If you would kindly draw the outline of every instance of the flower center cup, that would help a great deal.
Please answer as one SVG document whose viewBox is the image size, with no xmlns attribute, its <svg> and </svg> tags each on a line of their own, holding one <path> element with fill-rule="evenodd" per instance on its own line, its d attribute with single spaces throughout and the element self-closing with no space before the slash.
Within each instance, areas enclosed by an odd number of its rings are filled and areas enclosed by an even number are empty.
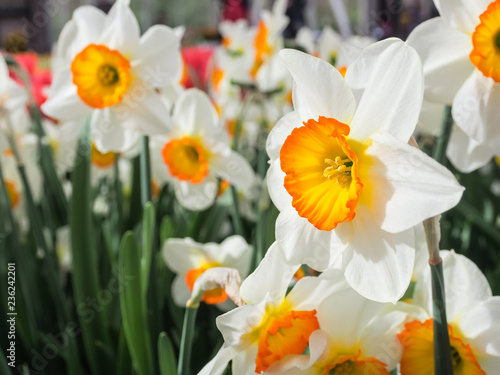
<svg viewBox="0 0 500 375">
<path fill-rule="evenodd" d="M 485 12 L 479 16 L 481 23 L 477 26 L 472 36 L 473 48 L 470 55 L 471 62 L 482 72 L 484 76 L 491 78 L 497 82 L 500 82 L 500 0 L 498 0 L 489 4 Z"/>
<path fill-rule="evenodd" d="M 162 151 L 164 162 L 168 167 L 171 175 L 183 181 L 188 181 L 194 184 L 201 182 L 205 178 L 208 173 L 208 154 L 204 149 L 200 141 L 187 137 L 183 137 L 183 138 L 170 141 L 165 145 Z"/>
<path fill-rule="evenodd" d="M 350 222 L 355 216 L 355 211 L 363 185 L 358 176 L 358 157 L 354 149 L 361 151 L 362 146 L 355 141 L 347 138 L 350 131 L 349 126 L 334 119 L 320 116 L 317 122 L 311 119 L 304 123 L 305 127 L 295 128 L 285 141 L 280 152 L 281 168 L 286 175 L 284 185 L 287 191 L 292 197 L 292 205 L 297 211 L 300 216 L 305 218 L 319 230 L 332 230 L 340 223 L 346 221 Z"/>
<path fill-rule="evenodd" d="M 115 160 L 115 154 L 112 152 L 103 153 L 97 149 L 97 148 L 94 142 L 92 142 L 91 147 L 91 162 L 97 167 L 102 169 L 106 169 L 111 167 L 114 164 Z"/>
<path fill-rule="evenodd" d="M 18 190 L 17 191 L 15 182 L 10 180 L 6 180 L 5 182 L 7 191 L 9 197 L 11 208 L 16 208 L 18 205 L 20 201 L 20 194 Z"/>
<path fill-rule="evenodd" d="M 90 44 L 75 57 L 71 65 L 71 71 L 73 75 L 73 82 L 77 87 L 77 93 L 84 103 L 94 108 L 106 108 L 120 103 L 129 86 L 131 78 L 129 61 L 119 52 L 102 45 Z"/>
</svg>

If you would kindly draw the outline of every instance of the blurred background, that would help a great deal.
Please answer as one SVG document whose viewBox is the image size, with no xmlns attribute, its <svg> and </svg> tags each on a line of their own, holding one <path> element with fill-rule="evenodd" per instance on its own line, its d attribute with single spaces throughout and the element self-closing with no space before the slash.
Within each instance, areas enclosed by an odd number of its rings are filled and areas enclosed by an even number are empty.
<svg viewBox="0 0 500 375">
<path fill-rule="evenodd" d="M 347 10 L 353 34 L 374 36 L 377 40 L 389 36 L 398 36 L 404 39 L 413 28 L 424 20 L 438 15 L 431 0 L 289 0 L 287 13 L 292 20 L 285 36 L 291 38 L 301 26 L 307 26 L 314 30 L 319 30 L 326 25 L 330 25 L 339 30 L 333 10 L 338 6 L 338 1 L 343 1 Z M 246 18 L 251 23 L 256 23 L 262 8 L 270 8 L 273 0 L 131 0 L 131 6 L 137 16 L 143 30 L 154 24 L 166 24 L 172 27 L 184 25 L 188 28 L 183 43 L 189 45 L 214 42 L 218 39 L 217 24 L 224 19 L 234 20 L 240 18 Z M 107 12 L 114 2 L 113 0 L 0 0 L 0 47 L 12 53 L 17 53 L 31 50 L 40 54 L 49 53 L 63 26 L 71 18 L 72 12 L 80 5 L 91 4 Z"/>
</svg>

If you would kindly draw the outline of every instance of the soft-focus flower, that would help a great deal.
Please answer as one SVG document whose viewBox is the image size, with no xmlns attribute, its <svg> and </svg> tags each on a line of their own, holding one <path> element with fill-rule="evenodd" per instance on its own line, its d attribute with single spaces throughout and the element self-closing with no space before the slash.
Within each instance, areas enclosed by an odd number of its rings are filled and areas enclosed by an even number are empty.
<svg viewBox="0 0 500 375">
<path fill-rule="evenodd" d="M 281 253 L 276 245 L 272 245 L 260 265 L 243 283 L 240 289 L 240 296 L 248 304 L 237 308 L 217 318 L 216 323 L 224 338 L 225 343 L 213 360 L 203 368 L 200 374 L 221 374 L 231 359 L 233 374 L 248 374 L 261 373 L 289 354 L 302 354 L 308 345 L 310 335 L 319 328 L 316 306 L 331 293 L 330 283 L 315 277 L 309 277 L 299 280 L 287 295 L 287 288 L 298 266 L 284 266 Z"/>
<path fill-rule="evenodd" d="M 413 227 L 423 220 L 453 207 L 460 199 L 463 189 L 447 169 L 407 143 L 416 125 L 422 100 L 423 86 L 420 60 L 414 50 L 399 40 L 389 39 L 369 46 L 348 69 L 345 78 L 327 62 L 297 51 L 285 50 L 281 53 L 294 79 L 293 99 L 295 111 L 282 118 L 269 135 L 267 149 L 271 162 L 267 180 L 271 197 L 280 211 L 276 226 L 276 239 L 290 264 L 307 264 L 317 270 L 326 270 L 340 257 L 347 281 L 356 290 L 365 297 L 383 302 L 399 300 L 410 283 L 413 268 L 415 241 Z"/>
<path fill-rule="evenodd" d="M 196 280 L 206 271 L 211 268 L 220 267 L 232 268 L 237 270 L 241 278 L 245 278 L 249 270 L 251 254 L 251 248 L 241 236 L 236 235 L 227 238 L 220 245 L 215 243 L 208 243 L 204 244 L 198 243 L 189 238 L 182 239 L 172 238 L 166 241 L 162 248 L 163 257 L 168 267 L 177 274 L 172 286 L 172 296 L 175 303 L 180 306 L 186 306 L 186 303 L 190 297 Z M 209 304 L 221 304 L 226 302 L 228 295 L 220 288 L 215 288 L 204 293 L 201 300 Z M 228 310 L 228 305 L 224 304 L 220 307 Z"/>
<path fill-rule="evenodd" d="M 184 91 L 176 103 L 173 113 L 173 130 L 164 136 L 155 137 L 152 149 L 153 166 L 155 170 L 155 176 L 173 184 L 176 196 L 181 204 L 192 210 L 202 210 L 209 207 L 213 203 L 218 191 L 219 178 L 227 180 L 239 188 L 252 183 L 254 179 L 252 168 L 242 156 L 230 149 L 228 136 L 225 130 L 220 124 L 217 113 L 206 94 L 195 88 Z"/>
<path fill-rule="evenodd" d="M 68 121 L 90 117 L 91 128 L 97 147 L 102 151 L 122 151 L 134 144 L 140 134 L 159 134 L 164 133 L 169 121 L 169 113 L 155 89 L 166 86 L 176 78 L 179 67 L 179 40 L 174 31 L 166 26 L 160 25 L 152 26 L 141 38 L 137 20 L 130 9 L 128 0 L 118 0 L 107 15 L 93 6 L 82 6 L 73 13 L 73 19 L 65 25 L 59 38 L 56 58 L 59 62 L 48 99 L 41 108 L 50 117 Z"/>
<path fill-rule="evenodd" d="M 500 129 L 497 125 L 500 120 L 500 113 L 498 109 L 500 102 L 500 41 L 498 37 L 500 30 L 500 1 L 480 0 L 436 0 L 435 4 L 442 16 L 425 22 L 417 27 L 408 38 L 408 43 L 417 49 L 423 61 L 425 80 L 425 99 L 431 102 L 453 105 L 453 119 L 460 129 L 473 140 L 464 150 L 464 136 L 457 133 L 452 142 L 460 142 L 453 148 L 448 150 L 448 155 L 457 167 L 464 171 L 469 171 L 487 163 L 489 158 L 477 156 L 477 149 L 482 147 L 482 152 L 496 155 L 500 155 Z M 461 156 L 465 151 L 466 157 Z"/>
<path fill-rule="evenodd" d="M 440 251 L 443 262 L 443 271 L 446 289 L 446 305 L 448 326 L 454 374 L 493 374 L 497 372 L 500 365 L 500 324 L 498 320 L 500 313 L 500 297 L 493 296 L 487 280 L 475 264 L 467 258 L 452 251 Z M 426 317 L 420 317 L 405 324 L 405 329 L 397 336 L 404 347 L 401 362 L 400 369 L 401 375 L 414 374 L 434 374 L 433 335 L 433 320 L 431 314 L 433 307 L 433 300 L 431 290 L 431 272 L 429 267 L 423 268 L 416 284 L 413 302 L 428 312 Z"/>
</svg>

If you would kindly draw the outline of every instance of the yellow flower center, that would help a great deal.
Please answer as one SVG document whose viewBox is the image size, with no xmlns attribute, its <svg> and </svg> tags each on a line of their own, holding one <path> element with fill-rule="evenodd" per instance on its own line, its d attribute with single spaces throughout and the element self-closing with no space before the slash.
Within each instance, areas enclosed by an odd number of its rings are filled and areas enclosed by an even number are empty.
<svg viewBox="0 0 500 375">
<path fill-rule="evenodd" d="M 319 230 L 333 230 L 340 222 L 351 221 L 355 216 L 355 211 L 363 185 L 358 176 L 358 157 L 354 149 L 359 153 L 363 151 L 363 146 L 347 137 L 350 131 L 349 126 L 334 119 L 320 116 L 317 122 L 311 119 L 304 123 L 305 126 L 294 129 L 285 141 L 280 152 L 281 168 L 286 175 L 284 185 L 287 191 L 292 197 L 292 205 L 297 211 L 300 216 L 305 218 Z"/>
<path fill-rule="evenodd" d="M 358 350 L 356 354 L 352 355 L 340 355 L 333 349 L 326 361 L 320 361 L 314 366 L 319 369 L 322 375 L 362 375 L 366 374 L 381 375 L 389 375 L 390 373 L 387 369 L 387 365 L 377 359 L 372 357 L 366 358 L 361 358 L 361 350 Z"/>
<path fill-rule="evenodd" d="M 129 61 L 116 50 L 112 50 L 103 45 L 90 44 L 78 54 L 75 57 L 71 65 L 71 69 L 73 76 L 73 82 L 77 87 L 77 92 L 82 101 L 91 107 L 96 108 L 103 108 L 115 105 L 120 103 L 129 86 L 131 78 Z"/>
<path fill-rule="evenodd" d="M 424 322 L 414 321 L 405 324 L 405 329 L 397 336 L 403 347 L 403 352 L 400 364 L 400 369 L 401 375 L 418 375 L 423 374 L 434 375 L 433 334 L 433 319 L 429 319 Z M 452 358 L 453 370 L 454 375 L 486 375 L 479 364 L 470 345 L 465 343 L 463 339 L 459 337 L 459 334 L 454 332 L 452 326 L 448 323 L 448 329 L 450 340 Z"/>
<path fill-rule="evenodd" d="M 479 16 L 481 23 L 477 26 L 472 36 L 473 49 L 470 55 L 470 60 L 486 77 L 490 77 L 497 82 L 500 82 L 500 0 L 498 0 L 489 4 L 485 12 Z"/>
<path fill-rule="evenodd" d="M 192 291 L 194 286 L 195 281 L 206 271 L 211 268 L 216 267 L 222 266 L 216 262 L 206 263 L 202 265 L 198 268 L 189 270 L 186 274 L 185 279 L 187 285 L 190 291 Z M 210 290 L 205 291 L 201 299 L 201 300 L 208 304 L 217 304 L 226 301 L 228 297 L 224 289 L 218 287 Z"/>
<path fill-rule="evenodd" d="M 91 147 L 91 162 L 97 167 L 102 169 L 106 169 L 110 167 L 114 164 L 115 160 L 115 154 L 112 152 L 103 153 L 97 149 L 97 148 L 94 142 L 92 142 Z"/>
<path fill-rule="evenodd" d="M 285 301 L 278 306 L 271 304 L 267 305 L 262 322 L 243 338 L 258 343 L 258 352 L 255 362 L 256 364 L 255 373 L 262 373 L 274 363 L 280 360 L 289 354 L 302 354 L 304 350 L 308 345 L 311 333 L 320 328 L 316 315 L 316 310 L 306 311 L 298 311 L 292 310 L 288 302 Z"/>
<path fill-rule="evenodd" d="M 10 180 L 6 180 L 5 182 L 7 191 L 9 197 L 11 208 L 16 208 L 20 201 L 20 194 L 18 190 L 17 191 L 15 182 Z"/>
<path fill-rule="evenodd" d="M 201 182 L 206 176 L 208 172 L 208 152 L 205 151 L 201 143 L 197 140 L 187 137 L 183 137 L 183 138 L 170 141 L 164 147 L 162 151 L 164 162 L 169 168 L 170 174 L 184 181 L 189 181 L 194 184 Z"/>
</svg>

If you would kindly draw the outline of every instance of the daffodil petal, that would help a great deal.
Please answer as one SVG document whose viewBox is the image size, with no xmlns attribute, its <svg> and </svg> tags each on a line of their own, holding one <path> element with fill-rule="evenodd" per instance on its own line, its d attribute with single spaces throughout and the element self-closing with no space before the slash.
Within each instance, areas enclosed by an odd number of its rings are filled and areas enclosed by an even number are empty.
<svg viewBox="0 0 500 375">
<path fill-rule="evenodd" d="M 191 210 L 198 211 L 203 210 L 211 206 L 215 199 L 218 188 L 218 182 L 216 177 L 210 174 L 208 174 L 203 181 L 196 184 L 184 181 L 175 180 L 174 185 L 175 194 L 180 203 L 185 207 Z"/>
<path fill-rule="evenodd" d="M 409 36 L 407 42 L 411 46 L 415 48 L 419 54 L 422 60 L 425 79 L 425 96 L 426 100 L 444 104 L 451 104 L 454 97 L 467 78 L 473 72 L 474 67 L 469 58 L 469 55 L 473 47 L 470 35 L 465 34 L 450 27 L 443 18 L 439 17 L 424 22 L 415 28 Z"/>
<path fill-rule="evenodd" d="M 490 147 L 490 142 L 486 143 L 479 143 L 467 135 L 459 127 L 454 127 L 451 134 L 447 149 L 447 156 L 453 166 L 463 173 L 469 173 L 487 164 L 495 154 L 494 148 Z M 500 154 L 500 136 L 495 141 L 496 149 Z"/>
<path fill-rule="evenodd" d="M 134 145 L 139 139 L 140 134 L 131 130 L 124 128 L 118 119 L 114 110 L 110 108 L 101 109 L 94 109 L 92 113 L 90 122 L 92 135 L 96 143 L 97 148 L 103 153 L 114 151 L 125 151 Z"/>
<path fill-rule="evenodd" d="M 481 143 L 500 136 L 500 128 L 498 124 L 500 121 L 500 112 L 497 105 L 500 101 L 500 85 L 496 83 L 490 78 L 485 77 L 481 72 L 475 71 L 466 81 L 457 94 L 453 102 L 452 114 L 455 122 L 463 131 L 477 141 Z"/>
<path fill-rule="evenodd" d="M 180 45 L 179 40 L 174 31 L 174 30 L 164 25 L 154 25 L 146 31 L 140 39 L 138 48 L 134 55 L 132 63 L 135 72 L 144 80 L 154 87 L 161 88 L 173 82 L 178 75 L 181 68 L 180 62 L 181 62 L 179 49 Z"/>
<path fill-rule="evenodd" d="M 254 171 L 246 159 L 238 153 L 232 150 L 228 157 L 214 156 L 209 162 L 210 168 L 216 175 L 229 182 L 236 187 L 243 188 L 252 184 L 255 178 Z"/>
<path fill-rule="evenodd" d="M 203 368 L 197 375 L 218 375 L 223 373 L 226 368 L 228 364 L 238 353 L 238 352 L 235 348 L 230 346 L 231 347 L 223 347 L 219 350 L 214 358 L 210 362 L 206 364 Z"/>
<path fill-rule="evenodd" d="M 365 48 L 357 60 L 350 65 L 346 73 L 345 81 L 350 86 L 358 104 L 350 125 L 351 130 L 349 137 L 359 141 L 363 141 L 376 131 L 386 131 L 402 141 L 408 141 L 416 126 L 423 98 L 423 79 L 421 62 L 415 50 L 397 38 L 390 38 Z"/>
<path fill-rule="evenodd" d="M 291 207 L 292 202 L 292 198 L 284 186 L 285 173 L 282 171 L 279 158 L 274 161 L 270 163 L 266 178 L 268 189 L 269 194 L 275 206 L 281 211 L 285 210 L 287 207 Z"/>
<path fill-rule="evenodd" d="M 175 130 L 182 134 L 198 134 L 203 137 L 203 132 L 209 132 L 217 126 L 219 119 L 216 111 L 206 95 L 201 91 L 197 89 L 191 89 L 183 92 L 177 100 L 175 104 L 173 115 Z"/>
<path fill-rule="evenodd" d="M 266 141 L 266 150 L 271 160 L 279 159 L 280 155 L 280 151 L 283 144 L 288 136 L 290 135 L 294 128 L 298 127 L 303 126 L 296 112 L 292 111 L 281 118 L 276 124 L 270 132 Z"/>
<path fill-rule="evenodd" d="M 353 220 L 354 234 L 351 245 L 342 253 L 346 279 L 353 289 L 366 298 L 380 302 L 396 302 L 404 293 L 409 285 L 413 270 L 415 241 L 413 228 L 399 233 L 389 233 L 382 230 L 376 225 L 367 208 L 358 206 L 357 220 Z"/>
<path fill-rule="evenodd" d="M 298 51 L 286 49 L 280 52 L 280 55 L 284 60 L 294 80 L 293 91 L 293 101 L 295 109 L 301 121 L 306 121 L 310 119 L 318 120 L 318 116 L 323 116 L 335 119 L 343 123 L 349 123 L 355 110 L 356 103 L 353 95 L 350 89 L 339 72 L 327 62 L 317 58 Z"/>
<path fill-rule="evenodd" d="M 162 251 L 163 258 L 169 268 L 176 273 L 185 273 L 191 269 L 200 267 L 200 263 L 204 257 L 202 252 L 197 248 L 197 244 L 190 238 L 181 239 L 175 238 L 169 238 L 163 246 Z"/>
<path fill-rule="evenodd" d="M 435 5 L 441 16 L 445 18 L 450 25 L 463 32 L 471 34 L 479 22 L 479 15 L 484 12 L 491 1 L 489 0 L 435 0 Z"/>
<path fill-rule="evenodd" d="M 129 7 L 129 0 L 118 0 L 110 10 L 106 18 L 104 26 L 97 44 L 107 45 L 109 48 L 117 50 L 124 55 L 129 56 L 136 50 L 139 43 L 140 31 L 137 19 L 132 11 Z"/>
</svg>

